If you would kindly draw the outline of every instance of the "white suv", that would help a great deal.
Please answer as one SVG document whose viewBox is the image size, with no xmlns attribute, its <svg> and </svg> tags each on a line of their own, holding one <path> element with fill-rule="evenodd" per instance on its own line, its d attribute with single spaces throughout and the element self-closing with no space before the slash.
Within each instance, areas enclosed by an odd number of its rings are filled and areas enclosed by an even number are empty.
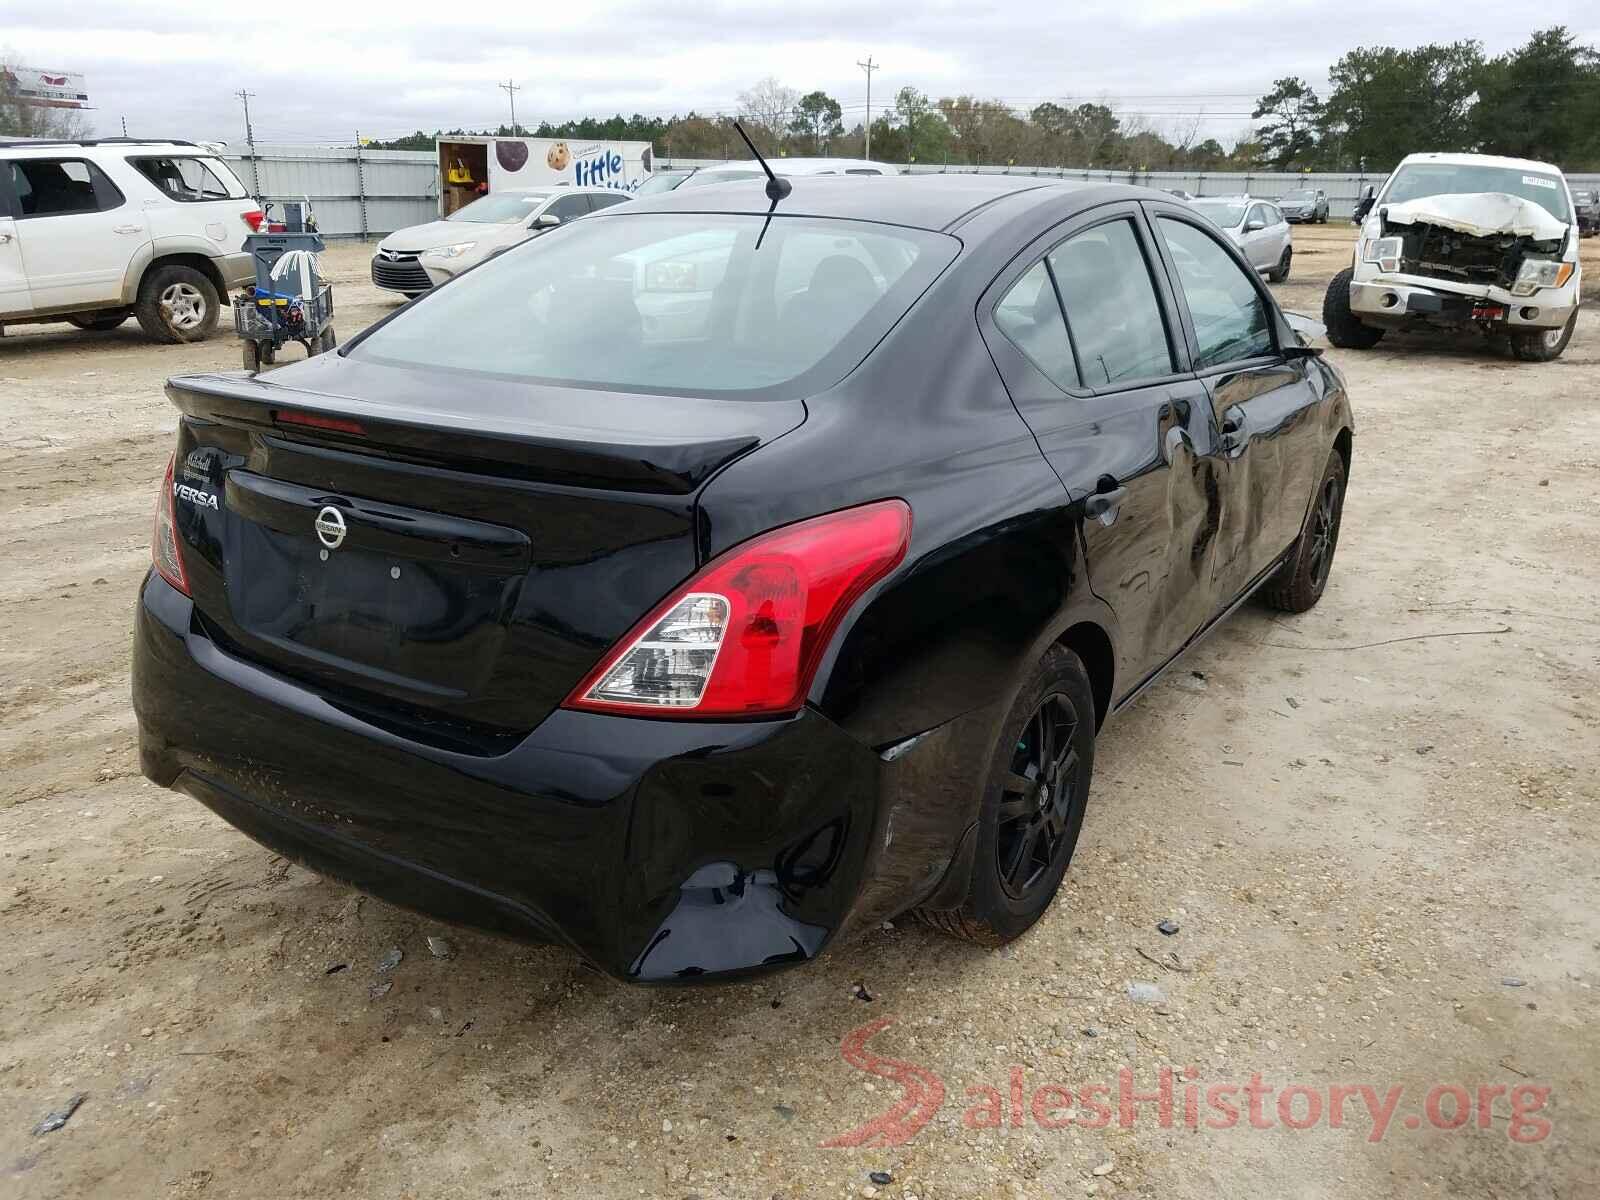
<svg viewBox="0 0 1600 1200">
<path fill-rule="evenodd" d="M 230 289 L 254 281 L 253 264 L 241 245 L 245 236 L 261 227 L 264 214 L 228 166 L 209 149 L 186 142 L 108 139 L 82 142 L 0 141 L 0 325 L 66 320 L 83 329 L 111 330 L 134 314 L 148 336 L 166 342 L 198 341 L 213 331 Z"/>
</svg>

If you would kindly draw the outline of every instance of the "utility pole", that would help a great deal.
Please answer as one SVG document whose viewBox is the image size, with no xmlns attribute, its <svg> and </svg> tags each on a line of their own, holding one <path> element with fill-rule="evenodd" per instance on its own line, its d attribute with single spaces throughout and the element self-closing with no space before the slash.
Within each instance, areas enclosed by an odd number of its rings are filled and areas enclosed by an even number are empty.
<svg viewBox="0 0 1600 1200">
<path fill-rule="evenodd" d="M 857 65 L 865 71 L 867 80 L 866 91 L 866 112 L 864 157 L 870 159 L 871 114 L 871 79 L 873 71 L 878 70 L 882 64 L 874 64 L 870 53 L 868 59 L 863 62 L 858 60 Z"/>
<path fill-rule="evenodd" d="M 355 141 L 355 159 L 357 175 L 361 234 L 362 242 L 366 241 L 369 235 L 367 202 L 364 175 L 364 167 L 362 155 L 362 138 L 357 129 Z"/>
<path fill-rule="evenodd" d="M 254 197 L 259 200 L 261 190 L 260 185 L 258 164 L 249 109 L 249 99 L 255 97 L 255 93 L 242 89 L 235 95 L 242 100 L 246 130 L 246 136 L 250 154 Z"/>
<path fill-rule="evenodd" d="M 514 84 L 514 80 L 509 80 L 505 83 L 496 85 L 506 91 L 510 102 L 510 108 L 512 136 L 520 136 L 516 119 L 514 94 L 517 90 L 521 90 L 519 86 Z"/>
</svg>

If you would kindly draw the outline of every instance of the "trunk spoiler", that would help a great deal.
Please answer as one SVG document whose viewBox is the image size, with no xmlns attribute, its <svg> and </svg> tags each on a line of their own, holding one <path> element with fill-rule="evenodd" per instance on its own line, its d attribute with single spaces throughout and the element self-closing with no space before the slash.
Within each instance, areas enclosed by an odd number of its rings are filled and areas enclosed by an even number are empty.
<svg viewBox="0 0 1600 1200">
<path fill-rule="evenodd" d="M 510 418 L 492 413 L 471 415 L 301 389 L 258 377 L 197 374 L 169 378 L 165 390 L 172 403 L 190 418 L 247 429 L 254 433 L 381 452 L 390 458 L 511 476 L 525 475 L 557 483 L 661 494 L 689 494 L 723 466 L 798 422 L 785 419 L 781 429 L 763 429 L 766 420 L 679 422 L 679 435 L 632 430 L 618 439 L 581 436 L 604 431 Z M 680 404 L 746 409 L 752 406 L 659 397 L 664 409 Z M 571 391 L 585 407 L 598 403 L 603 393 Z M 695 437 L 695 424 L 724 426 Z"/>
</svg>

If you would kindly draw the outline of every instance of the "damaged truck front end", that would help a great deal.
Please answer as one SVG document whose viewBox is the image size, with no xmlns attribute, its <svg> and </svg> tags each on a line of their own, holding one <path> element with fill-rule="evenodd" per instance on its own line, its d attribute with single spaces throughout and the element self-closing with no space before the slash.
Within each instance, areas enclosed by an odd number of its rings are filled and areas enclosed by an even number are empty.
<svg viewBox="0 0 1600 1200">
<path fill-rule="evenodd" d="M 1507 337 L 1517 358 L 1548 361 L 1563 352 L 1575 325 L 1581 285 L 1576 233 L 1565 183 L 1553 167 L 1534 172 L 1532 164 L 1486 167 L 1469 161 L 1481 156 L 1459 155 L 1439 164 L 1440 156 L 1412 156 L 1426 161 L 1414 169 L 1410 158 L 1392 176 L 1382 196 L 1367 205 L 1351 271 L 1336 277 L 1324 311 L 1334 345 L 1371 346 L 1387 331 L 1423 326 L 1478 330 Z M 1444 181 L 1432 186 L 1475 184 L 1508 190 L 1452 191 L 1424 195 L 1430 178 Z"/>
</svg>

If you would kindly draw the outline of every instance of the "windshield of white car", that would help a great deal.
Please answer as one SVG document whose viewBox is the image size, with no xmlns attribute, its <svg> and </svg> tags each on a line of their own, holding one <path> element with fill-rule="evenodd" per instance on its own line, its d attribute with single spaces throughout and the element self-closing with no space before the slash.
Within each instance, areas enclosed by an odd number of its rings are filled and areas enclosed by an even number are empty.
<svg viewBox="0 0 1600 1200">
<path fill-rule="evenodd" d="M 691 177 L 688 172 L 656 172 L 641 183 L 635 191 L 634 195 L 644 195 L 664 193 L 674 190 Z"/>
<path fill-rule="evenodd" d="M 552 195 L 551 191 L 506 191 L 485 196 L 467 205 L 446 217 L 446 220 L 473 223 L 514 223 L 530 217 L 535 209 Z"/>
<path fill-rule="evenodd" d="M 1381 199 L 1380 204 L 1397 204 L 1439 195 L 1505 193 L 1536 203 L 1559 221 L 1570 222 L 1565 186 L 1557 176 L 1522 169 L 1478 164 L 1455 164 L 1422 162 L 1402 166 L 1390 180 Z"/>
<path fill-rule="evenodd" d="M 1213 223 L 1223 228 L 1234 228 L 1242 223 L 1247 206 L 1244 202 L 1220 200 L 1203 200 L 1193 202 L 1192 206 L 1213 221 Z"/>
<path fill-rule="evenodd" d="M 954 257 L 960 244 L 948 235 L 869 222 L 778 216 L 770 222 L 750 214 L 623 213 L 619 211 L 558 228 L 483 264 L 374 329 L 347 353 L 370 361 L 526 382 L 616 390 L 765 399 L 807 394 L 830 387 L 857 365 Z"/>
<path fill-rule="evenodd" d="M 1291 202 L 1297 203 L 1310 202 L 1315 199 L 1314 193 L 1310 191 L 1292 191 L 1283 195 L 1280 202 L 1286 203 Z"/>
</svg>

